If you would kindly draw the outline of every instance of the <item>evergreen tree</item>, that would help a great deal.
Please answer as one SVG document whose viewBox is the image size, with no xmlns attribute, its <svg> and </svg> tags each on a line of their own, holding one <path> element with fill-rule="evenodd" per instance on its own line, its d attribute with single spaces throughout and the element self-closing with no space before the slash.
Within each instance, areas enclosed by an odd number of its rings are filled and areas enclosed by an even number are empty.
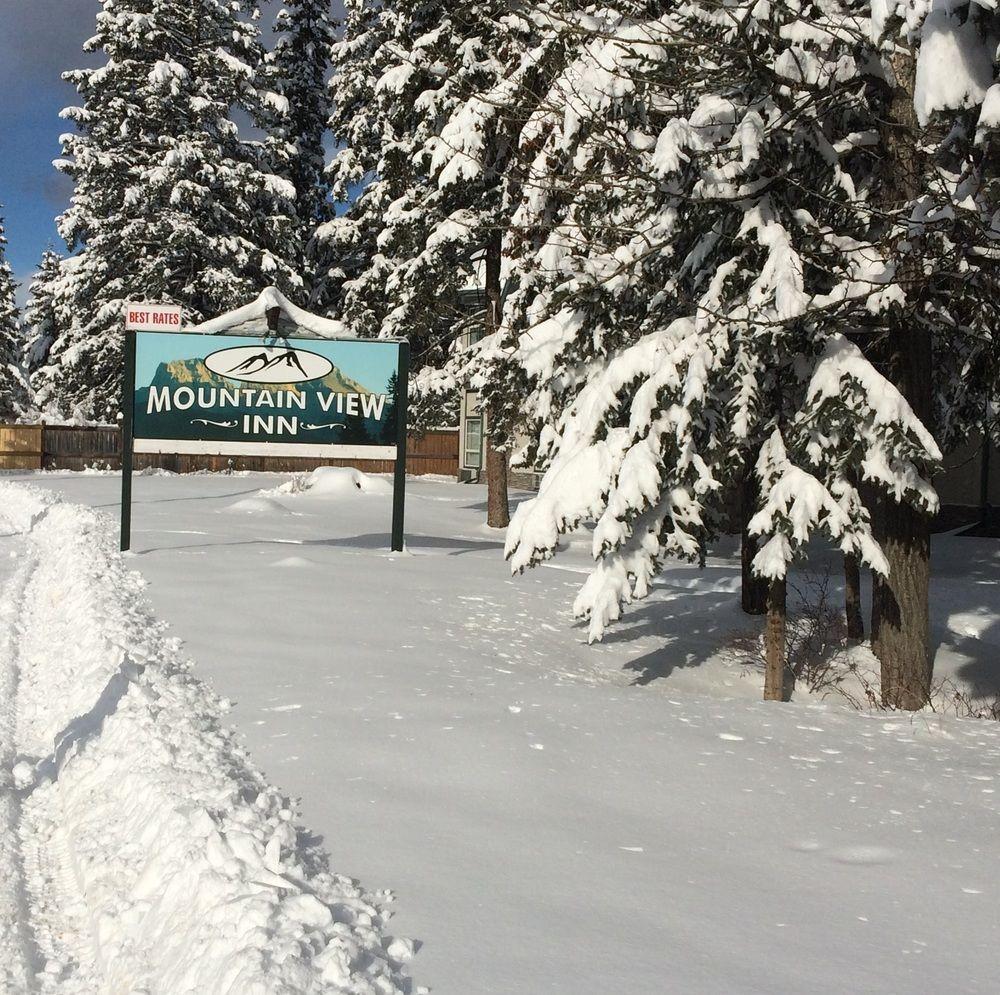
<svg viewBox="0 0 1000 995">
<path fill-rule="evenodd" d="M 242 0 L 103 0 L 95 35 L 84 48 L 107 56 L 103 67 L 66 73 L 84 101 L 63 113 L 78 129 L 63 138 L 66 158 L 59 165 L 76 183 L 70 208 L 60 221 L 61 235 L 81 253 L 71 283 L 73 321 L 52 349 L 48 394 L 63 410 L 94 418 L 110 419 L 118 409 L 121 379 L 121 305 L 128 298 L 181 303 L 190 319 L 205 318 L 244 304 L 271 283 L 292 294 L 301 285 L 294 262 L 293 188 L 279 175 L 286 171 L 288 149 L 280 139 L 244 140 L 232 118 L 242 111 L 255 123 L 272 129 L 285 104 L 272 90 L 274 70 L 265 65 L 255 6 Z"/>
<path fill-rule="evenodd" d="M 23 413 L 28 400 L 20 357 L 19 310 L 16 303 L 16 287 L 11 268 L 6 258 L 6 241 L 4 220 L 0 215 L 0 421 L 12 421 Z"/>
<path fill-rule="evenodd" d="M 471 319 L 486 327 L 490 339 L 498 337 L 503 318 L 502 242 L 513 202 L 519 195 L 516 165 L 519 109 L 538 103 L 535 91 L 548 50 L 534 22 L 500 2 L 433 4 L 403 2 L 387 10 L 372 2 L 350 6 L 345 40 L 335 50 L 335 88 L 345 96 L 333 128 L 345 145 L 331 167 L 341 191 L 372 178 L 346 216 L 327 225 L 320 233 L 354 262 L 354 272 L 343 288 L 343 318 L 368 334 L 409 336 L 414 346 L 417 392 L 433 402 L 471 384 L 474 377 L 499 386 L 506 366 L 500 361 L 488 374 L 480 361 L 488 355 L 499 361 L 501 352 L 485 348 L 453 357 L 444 376 L 434 374 L 471 318 L 458 307 L 462 288 L 482 280 L 486 309 Z M 499 388 L 491 395 L 503 403 L 487 404 L 490 442 L 487 471 L 490 525 L 507 525 L 506 448 L 512 416 L 512 394 Z"/>
<path fill-rule="evenodd" d="M 331 111 L 331 101 L 327 82 L 335 36 L 335 23 L 331 17 L 329 0 L 285 0 L 274 21 L 277 37 L 273 57 L 282 94 L 288 102 L 288 112 L 281 131 L 292 147 L 287 174 L 296 191 L 295 214 L 299 266 L 311 286 L 314 282 L 312 271 L 317 264 L 310 242 L 317 227 L 330 220 L 333 215 L 329 183 L 325 174 L 326 158 L 324 143 Z"/>
<path fill-rule="evenodd" d="M 397 412 L 396 395 L 398 387 L 398 373 L 394 370 L 388 379 L 386 386 L 387 401 L 385 406 L 383 423 L 381 433 L 381 441 L 385 444 L 391 444 L 396 442 L 396 427 Z"/>
<path fill-rule="evenodd" d="M 359 413 L 349 413 L 344 415 L 343 429 L 338 440 L 342 444 L 360 443 L 365 444 L 370 442 L 370 434 L 364 417 Z"/>
<path fill-rule="evenodd" d="M 928 426 L 950 423 L 952 438 L 969 429 L 965 412 L 995 388 L 996 237 L 995 130 L 999 123 L 992 5 L 895 3 L 703 1 L 636 16 L 632 5 L 567 28 L 579 53 L 522 135 L 522 148 L 532 155 L 531 191 L 513 224 L 535 234 L 526 242 L 538 269 L 518 353 L 538 419 L 537 452 L 548 467 L 539 496 L 521 507 L 508 534 L 508 555 L 517 570 L 554 555 L 559 533 L 593 519 L 595 567 L 575 606 L 597 639 L 630 601 L 644 596 L 665 555 L 702 558 L 723 514 L 723 490 L 752 466 L 760 492 L 749 530 L 762 540 L 753 568 L 769 581 L 767 695 L 787 694 L 783 647 L 784 579 L 789 565 L 819 531 L 876 571 L 887 606 L 874 644 L 883 662 L 883 694 L 888 705 L 920 708 L 929 694 L 930 672 L 926 622 L 929 518 L 938 505 L 930 479 L 941 454 Z M 862 479 L 880 494 L 875 531 L 855 484 Z M 942 47 L 963 53 L 958 67 L 941 58 Z M 942 342 L 930 364 L 933 336 Z"/>
<path fill-rule="evenodd" d="M 46 364 L 53 345 L 60 335 L 60 324 L 56 302 L 56 295 L 62 275 L 62 257 L 49 247 L 43 253 L 37 270 L 33 276 L 29 288 L 29 295 L 23 317 L 23 366 L 30 380 Z"/>
<path fill-rule="evenodd" d="M 455 264 L 455 254 L 472 248 L 479 262 L 486 307 L 480 320 L 486 334 L 471 350 L 455 346 L 447 367 L 460 389 L 477 390 L 487 419 L 486 462 L 488 525 L 505 528 L 509 522 L 507 487 L 510 449 L 523 416 L 507 331 L 507 300 L 519 294 L 523 275 L 509 255 L 508 231 L 514 210 L 525 194 L 519 145 L 522 126 L 539 105 L 551 75 L 564 59 L 562 37 L 542 10 L 509 12 L 501 5 L 492 11 L 476 4 L 472 10 L 490 27 L 469 20 L 470 10 L 456 10 L 456 22 L 469 37 L 455 46 L 460 55 L 448 83 L 450 109 L 434 138 L 428 142 L 430 178 L 443 205 L 440 219 L 427 239 L 424 255 L 429 273 Z"/>
<path fill-rule="evenodd" d="M 385 6 L 374 0 L 348 0 L 343 39 L 334 46 L 332 90 L 337 96 L 330 125 L 340 149 L 328 169 L 336 200 L 351 204 L 346 214 L 319 228 L 318 237 L 338 260 L 337 269 L 327 275 L 326 296 L 338 295 L 337 313 L 360 334 L 373 337 L 403 334 L 410 339 L 416 367 L 440 355 L 441 330 L 456 316 L 455 302 L 463 273 L 438 272 L 433 299 L 398 293 L 406 269 L 414 270 L 434 219 L 428 217 L 426 172 L 420 162 L 425 143 L 434 133 L 433 97 L 448 76 L 431 48 L 447 15 L 448 3 L 408 0 Z"/>
</svg>

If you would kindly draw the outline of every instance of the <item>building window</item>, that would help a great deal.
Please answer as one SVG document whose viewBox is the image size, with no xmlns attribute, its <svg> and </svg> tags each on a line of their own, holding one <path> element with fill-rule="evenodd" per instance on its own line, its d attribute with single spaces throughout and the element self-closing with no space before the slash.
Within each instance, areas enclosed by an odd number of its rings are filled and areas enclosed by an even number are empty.
<svg viewBox="0 0 1000 995">
<path fill-rule="evenodd" d="M 479 288 L 467 288 L 458 292 L 457 299 L 457 308 L 461 314 L 472 315 L 485 311 L 487 300 L 484 290 Z"/>
<path fill-rule="evenodd" d="M 487 300 L 484 290 L 477 288 L 470 288 L 459 291 L 457 299 L 457 309 L 459 313 L 468 316 L 478 316 L 476 321 L 462 333 L 461 340 L 462 348 L 469 348 L 484 338 L 486 334 L 485 321 L 485 312 L 487 305 Z"/>
<path fill-rule="evenodd" d="M 465 468 L 480 470 L 482 466 L 483 422 L 481 418 L 468 418 L 465 424 L 465 441 L 464 464 Z"/>
<path fill-rule="evenodd" d="M 481 341 L 486 335 L 485 325 L 478 324 L 471 329 L 465 332 L 462 337 L 462 348 L 467 349 Z"/>
</svg>

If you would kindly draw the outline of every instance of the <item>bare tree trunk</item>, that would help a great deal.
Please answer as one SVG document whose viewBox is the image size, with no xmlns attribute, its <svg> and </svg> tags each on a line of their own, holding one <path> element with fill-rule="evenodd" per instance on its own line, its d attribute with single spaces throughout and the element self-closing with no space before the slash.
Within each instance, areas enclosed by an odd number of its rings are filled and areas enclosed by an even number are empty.
<svg viewBox="0 0 1000 995">
<path fill-rule="evenodd" d="M 873 609 L 873 649 L 881 664 L 882 699 L 887 706 L 911 710 L 922 708 L 929 699 L 932 669 L 929 640 L 930 518 L 880 492 L 876 517 L 878 537 L 889 564 L 889 577 L 877 580 Z M 913 247 L 908 249 L 898 272 L 910 305 L 907 309 L 894 308 L 887 314 L 886 361 L 889 376 L 909 402 L 918 418 L 929 428 L 932 411 L 932 339 L 926 325 L 916 320 L 918 288 L 923 273 Z M 918 197 L 922 188 L 922 163 L 918 140 L 918 126 L 913 101 L 916 73 L 915 53 L 900 45 L 892 56 L 892 92 L 881 136 L 885 159 L 883 190 L 885 208 L 897 211 Z"/>
<path fill-rule="evenodd" d="M 930 532 L 928 518 L 905 504 L 883 498 L 880 519 L 882 527 L 877 537 L 888 560 L 890 576 L 875 580 L 878 593 L 873 605 L 873 650 L 880 661 L 883 704 L 890 707 L 912 710 L 921 709 L 929 700 L 932 674 L 929 635 Z"/>
<path fill-rule="evenodd" d="M 983 439 L 981 453 L 980 478 L 980 527 L 988 534 L 992 526 L 992 513 L 990 505 L 990 452 L 992 444 L 987 409 L 983 421 Z"/>
<path fill-rule="evenodd" d="M 786 657 L 786 580 L 782 578 L 771 581 L 768 589 L 767 612 L 765 631 L 765 675 L 764 700 L 789 701 L 794 683 Z"/>
<path fill-rule="evenodd" d="M 506 528 L 510 521 L 508 487 L 508 456 L 506 450 L 499 450 L 494 446 L 493 412 L 489 412 L 487 420 L 486 457 L 487 499 L 487 525 L 496 528 Z M 497 229 L 489 235 L 486 246 L 485 266 L 486 320 L 486 331 L 488 335 L 496 332 L 500 326 L 502 302 L 501 297 L 501 234 Z"/>
<path fill-rule="evenodd" d="M 759 577 L 753 572 L 752 563 L 759 549 L 757 537 L 749 534 L 748 524 L 754 512 L 758 487 L 752 468 L 746 474 L 741 485 L 740 498 L 740 517 L 742 529 L 741 542 L 741 600 L 742 610 L 749 615 L 761 616 L 767 612 L 768 582 L 766 578 Z"/>
<path fill-rule="evenodd" d="M 487 439 L 486 465 L 487 473 L 487 524 L 494 528 L 506 528 L 510 522 L 508 490 L 508 459 L 507 452 L 495 449 L 491 442 Z"/>
<path fill-rule="evenodd" d="M 864 639 L 864 623 L 861 599 L 861 579 L 859 562 L 856 554 L 845 554 L 844 559 L 845 593 L 845 610 L 847 629 L 847 635 L 849 639 L 859 641 Z"/>
</svg>

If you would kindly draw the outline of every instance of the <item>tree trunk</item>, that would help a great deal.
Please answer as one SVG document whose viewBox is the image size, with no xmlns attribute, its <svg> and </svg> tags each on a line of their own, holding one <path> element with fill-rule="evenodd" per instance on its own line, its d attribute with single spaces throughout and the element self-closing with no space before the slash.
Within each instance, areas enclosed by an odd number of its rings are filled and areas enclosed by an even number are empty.
<svg viewBox="0 0 1000 995">
<path fill-rule="evenodd" d="M 496 411 L 489 411 L 487 419 L 486 457 L 487 481 L 487 525 L 496 528 L 506 528 L 510 521 L 508 487 L 508 456 L 506 450 L 499 450 L 494 446 Z M 487 238 L 485 257 L 486 335 L 494 334 L 500 327 L 502 302 L 501 297 L 501 256 L 502 246 L 500 230 L 496 229 Z"/>
<path fill-rule="evenodd" d="M 911 710 L 922 708 L 929 700 L 932 668 L 929 641 L 930 518 L 880 491 L 876 516 L 877 535 L 889 563 L 889 577 L 876 580 L 873 604 L 872 647 L 881 664 L 882 699 L 887 706 Z M 925 324 L 917 320 L 922 272 L 917 245 L 904 250 L 897 276 L 907 295 L 907 308 L 895 307 L 888 312 L 885 358 L 888 374 L 926 427 L 931 428 L 932 402 L 932 339 Z M 918 142 L 919 129 L 913 103 L 917 61 L 912 50 L 899 45 L 890 60 L 894 78 L 881 138 L 884 155 L 883 197 L 885 209 L 898 212 L 917 199 L 922 189 L 923 164 Z"/>
<path fill-rule="evenodd" d="M 910 710 L 921 709 L 929 701 L 932 672 L 929 637 L 930 522 L 927 517 L 904 503 L 898 503 L 890 499 L 882 499 L 878 539 L 889 563 L 890 577 L 876 579 L 877 595 L 873 603 L 873 649 L 881 664 L 882 701 L 886 706 Z"/>
<path fill-rule="evenodd" d="M 981 454 L 980 479 L 980 526 L 988 534 L 992 526 L 992 514 L 990 504 L 990 453 L 992 442 L 987 410 L 983 420 L 983 440 Z"/>
<path fill-rule="evenodd" d="M 766 578 L 760 577 L 753 573 L 752 564 L 758 550 L 757 537 L 749 534 L 747 526 L 755 511 L 758 487 L 752 466 L 743 479 L 740 495 L 740 516 L 742 529 L 741 544 L 741 600 L 742 610 L 747 614 L 757 616 L 767 613 L 768 583 Z"/>
<path fill-rule="evenodd" d="M 487 525 L 494 528 L 506 528 L 510 523 L 508 490 L 508 460 L 506 452 L 494 448 L 491 442 L 487 438 L 486 447 L 487 493 Z"/>
<path fill-rule="evenodd" d="M 845 610 L 847 629 L 847 635 L 849 639 L 859 641 L 864 639 L 864 624 L 861 600 L 861 581 L 859 561 L 855 554 L 845 554 L 844 559 L 845 593 Z"/>
<path fill-rule="evenodd" d="M 782 578 L 771 581 L 768 590 L 766 623 L 765 630 L 765 677 L 764 700 L 789 701 L 794 682 L 786 657 L 786 580 Z"/>
</svg>

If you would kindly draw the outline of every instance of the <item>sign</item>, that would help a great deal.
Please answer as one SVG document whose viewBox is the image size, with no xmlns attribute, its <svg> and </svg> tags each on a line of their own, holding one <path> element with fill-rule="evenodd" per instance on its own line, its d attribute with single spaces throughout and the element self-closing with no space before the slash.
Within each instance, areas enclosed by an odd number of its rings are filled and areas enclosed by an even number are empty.
<svg viewBox="0 0 1000 995">
<path fill-rule="evenodd" d="M 259 337 L 131 330 L 126 332 L 122 500 L 122 550 L 130 547 L 132 454 L 189 454 L 395 460 L 392 550 L 402 550 L 406 451 L 409 344 L 374 340 Z"/>
<path fill-rule="evenodd" d="M 169 334 L 141 332 L 136 335 L 134 410 L 134 452 L 143 453 L 301 456 L 339 458 L 395 459 L 397 446 L 396 392 L 400 355 L 400 343 L 360 340 L 268 339 L 183 333 Z"/>
<path fill-rule="evenodd" d="M 125 327 L 127 331 L 180 331 L 182 324 L 182 307 L 174 305 L 126 302 L 125 307 Z"/>
</svg>

